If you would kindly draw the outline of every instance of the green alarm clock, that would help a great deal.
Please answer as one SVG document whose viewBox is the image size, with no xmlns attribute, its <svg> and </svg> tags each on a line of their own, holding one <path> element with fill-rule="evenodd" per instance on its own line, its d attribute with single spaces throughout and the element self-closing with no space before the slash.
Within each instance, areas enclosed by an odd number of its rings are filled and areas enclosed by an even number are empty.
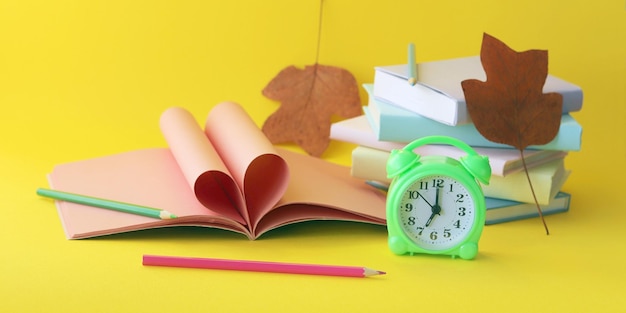
<svg viewBox="0 0 626 313">
<path fill-rule="evenodd" d="M 480 155 L 467 144 L 455 138 L 444 136 L 430 136 L 415 140 L 401 149 L 392 150 L 387 163 L 387 176 L 392 179 L 387 196 L 386 209 L 389 248 L 394 253 L 399 255 L 420 253 L 458 256 L 464 259 L 472 259 L 478 254 L 478 243 L 484 226 L 486 209 L 484 195 L 479 183 L 488 184 L 491 176 L 491 169 L 487 156 Z M 426 144 L 443 144 L 455 146 L 468 154 L 457 160 L 446 156 L 421 156 L 412 150 Z"/>
</svg>

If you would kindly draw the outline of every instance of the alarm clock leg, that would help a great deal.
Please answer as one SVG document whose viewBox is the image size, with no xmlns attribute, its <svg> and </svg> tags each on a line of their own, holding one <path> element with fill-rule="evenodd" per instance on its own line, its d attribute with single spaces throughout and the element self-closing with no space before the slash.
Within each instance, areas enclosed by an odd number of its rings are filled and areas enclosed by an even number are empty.
<svg viewBox="0 0 626 313">
<path fill-rule="evenodd" d="M 462 245 L 459 249 L 459 255 L 462 259 L 466 259 L 467 260 L 472 259 L 477 255 L 478 249 L 478 245 L 475 243 L 470 242 Z"/>
<path fill-rule="evenodd" d="M 402 242 L 402 241 L 399 237 L 395 236 L 389 236 L 388 243 L 390 249 L 394 254 L 401 255 L 406 254 L 408 251 L 406 244 Z"/>
</svg>

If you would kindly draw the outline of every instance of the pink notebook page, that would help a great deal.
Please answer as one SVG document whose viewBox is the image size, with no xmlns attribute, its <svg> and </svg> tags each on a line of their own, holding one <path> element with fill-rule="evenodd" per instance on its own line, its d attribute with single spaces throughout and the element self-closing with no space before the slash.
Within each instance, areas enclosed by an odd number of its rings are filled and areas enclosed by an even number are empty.
<svg viewBox="0 0 626 313">
<path fill-rule="evenodd" d="M 215 107 L 208 116 L 204 133 L 189 113 L 180 107 L 165 111 L 160 121 L 162 130 L 170 148 L 146 149 L 55 166 L 49 177 L 52 188 L 70 192 L 165 209 L 180 217 L 173 220 L 159 220 L 59 201 L 57 205 L 68 238 L 81 238 L 141 229 L 178 225 L 198 225 L 234 230 L 254 238 L 262 233 L 281 225 L 312 219 L 330 219 L 351 220 L 384 224 L 385 214 L 385 199 L 383 195 L 350 176 L 349 168 L 304 155 L 273 147 L 243 109 L 237 104 L 226 102 Z M 285 207 L 275 208 L 276 203 Z"/>
<path fill-rule="evenodd" d="M 182 108 L 171 108 L 164 112 L 160 122 L 162 131 L 182 171 L 198 200 L 208 208 L 230 208 L 226 210 L 214 210 L 247 225 L 253 230 L 260 217 L 271 209 L 280 198 L 286 189 L 289 177 L 288 167 L 284 160 L 278 155 L 274 147 L 262 133 L 243 109 L 237 103 L 223 102 L 212 109 L 206 122 L 205 132 L 202 131 L 191 114 Z"/>
</svg>

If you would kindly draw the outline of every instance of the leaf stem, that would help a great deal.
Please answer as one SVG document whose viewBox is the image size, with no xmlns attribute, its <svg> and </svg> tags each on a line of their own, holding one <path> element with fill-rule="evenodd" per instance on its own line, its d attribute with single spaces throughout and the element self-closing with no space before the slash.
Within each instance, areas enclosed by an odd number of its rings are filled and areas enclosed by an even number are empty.
<svg viewBox="0 0 626 313">
<path fill-rule="evenodd" d="M 525 160 L 524 156 L 523 149 L 519 149 L 524 169 L 531 191 L 532 194 L 540 217 L 546 231 L 546 235 L 550 235 L 549 230 L 544 218 L 541 208 L 537 200 L 537 199 L 532 183 L 527 166 Z"/>
<path fill-rule="evenodd" d="M 322 28 L 323 20 L 323 8 L 324 0 L 320 0 L 319 14 L 318 23 L 318 34 L 316 52 L 315 60 L 315 64 L 318 64 L 319 60 L 320 49 L 321 43 Z"/>
</svg>

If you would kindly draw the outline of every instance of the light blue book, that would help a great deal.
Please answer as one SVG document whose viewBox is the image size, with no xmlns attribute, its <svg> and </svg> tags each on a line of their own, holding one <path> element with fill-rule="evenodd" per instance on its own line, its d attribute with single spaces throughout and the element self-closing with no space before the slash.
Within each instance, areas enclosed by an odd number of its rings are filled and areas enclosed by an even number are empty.
<svg viewBox="0 0 626 313">
<path fill-rule="evenodd" d="M 533 203 L 525 203 L 508 200 L 485 197 L 487 209 L 485 223 L 487 225 L 502 223 L 517 220 L 531 218 L 539 216 L 536 205 Z M 550 202 L 549 204 L 541 207 L 543 215 L 547 215 L 566 212 L 569 210 L 571 198 L 570 194 L 563 192 L 559 192 Z"/>
<path fill-rule="evenodd" d="M 365 114 L 378 140 L 407 143 L 421 137 L 435 135 L 445 135 L 454 137 L 472 146 L 477 147 L 511 148 L 511 146 L 489 141 L 481 135 L 472 123 L 452 126 L 441 123 L 381 100 L 372 96 L 373 84 L 363 84 L 364 88 L 370 94 L 368 105 L 363 108 Z M 529 149 L 574 151 L 579 151 L 581 147 L 582 133 L 582 127 L 570 114 L 563 114 L 558 134 L 552 141 L 544 145 L 530 146 Z"/>
</svg>

